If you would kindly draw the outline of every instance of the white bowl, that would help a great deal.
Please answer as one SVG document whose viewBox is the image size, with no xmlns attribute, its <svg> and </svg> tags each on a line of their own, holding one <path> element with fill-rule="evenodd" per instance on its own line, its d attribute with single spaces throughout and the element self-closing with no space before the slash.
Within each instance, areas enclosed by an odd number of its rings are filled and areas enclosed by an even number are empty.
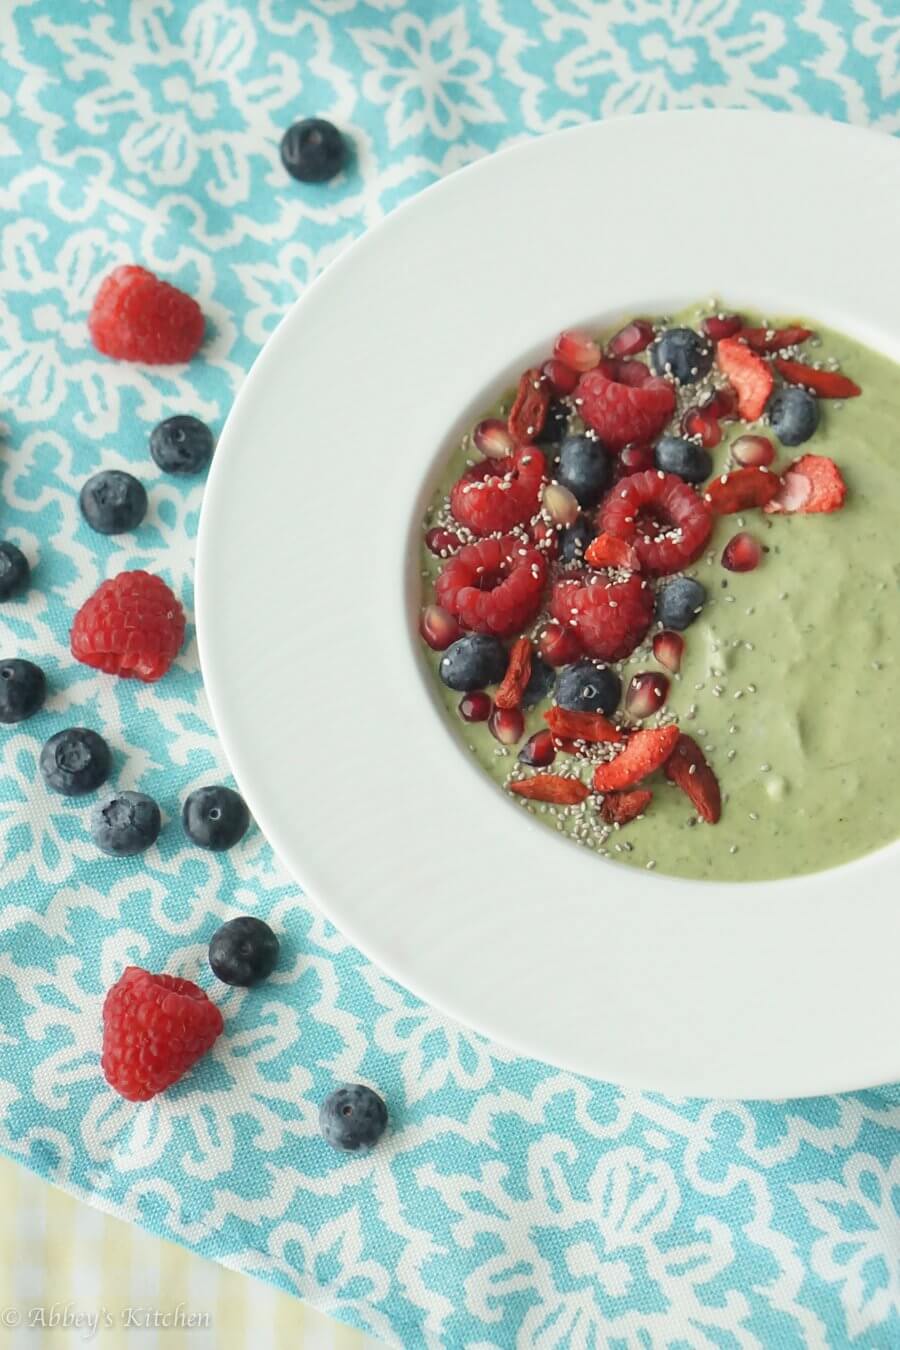
<svg viewBox="0 0 900 1350">
<path fill-rule="evenodd" d="M 548 832 L 505 799 L 467 757 L 441 718 L 416 650 L 417 554 L 421 513 L 442 456 L 479 410 L 564 326 L 674 308 L 708 295 L 774 312 L 809 314 L 897 357 L 900 351 L 900 277 L 896 257 L 900 196 L 900 145 L 886 137 L 824 122 L 757 112 L 699 112 L 648 116 L 583 127 L 534 141 L 461 171 L 405 205 L 338 259 L 289 312 L 247 378 L 223 432 L 207 489 L 199 538 L 197 602 L 201 659 L 212 709 L 235 775 L 262 829 L 288 867 L 334 922 L 375 961 L 424 999 L 516 1050 L 586 1074 L 680 1094 L 762 1097 L 823 1093 L 900 1078 L 899 852 L 895 845 L 831 872 L 765 884 L 689 883 L 608 864 Z"/>
</svg>

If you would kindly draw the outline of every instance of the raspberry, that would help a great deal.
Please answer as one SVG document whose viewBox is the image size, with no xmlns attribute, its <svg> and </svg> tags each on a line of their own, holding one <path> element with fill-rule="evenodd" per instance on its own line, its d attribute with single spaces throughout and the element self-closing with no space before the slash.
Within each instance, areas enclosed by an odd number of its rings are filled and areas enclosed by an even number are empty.
<svg viewBox="0 0 900 1350">
<path fill-rule="evenodd" d="M 92 340 L 98 351 L 114 358 L 153 364 L 168 364 L 188 361 L 200 347 L 204 334 L 204 318 L 197 301 L 140 266 L 125 265 L 116 268 L 103 280 L 95 297 L 88 320 Z"/>
<path fill-rule="evenodd" d="M 480 540 L 463 548 L 446 563 L 436 581 L 435 594 L 438 604 L 455 616 L 464 627 L 478 633 L 507 637 L 519 632 L 539 612 L 548 565 L 541 553 L 514 536 Z"/>
<path fill-rule="evenodd" d="M 553 617 L 576 634 L 585 652 L 592 657 L 605 661 L 617 661 L 625 658 L 638 646 L 650 627 L 654 612 L 654 596 L 650 586 L 633 573 L 620 582 L 604 573 L 576 573 L 558 582 L 553 590 L 550 607 Z"/>
<path fill-rule="evenodd" d="M 645 572 L 661 577 L 681 570 L 700 556 L 709 538 L 712 528 L 712 515 L 706 502 L 677 476 L 654 471 L 645 471 L 620 480 L 601 506 L 598 517 L 598 529 L 633 544 Z"/>
<path fill-rule="evenodd" d="M 652 441 L 663 429 L 675 410 L 676 398 L 671 385 L 662 378 L 653 377 L 640 385 L 621 383 L 610 378 L 603 368 L 589 371 L 581 377 L 575 393 L 576 407 L 586 422 L 597 434 L 608 449 L 619 450 L 631 443 Z"/>
<path fill-rule="evenodd" d="M 102 1069 L 107 1082 L 126 1099 L 133 1101 L 149 1100 L 180 1079 L 212 1046 L 223 1029 L 222 1014 L 201 989 L 190 981 L 129 966 L 107 993 L 103 1008 L 103 1038 Z"/>
<path fill-rule="evenodd" d="M 154 682 L 167 672 L 179 651 L 185 632 L 185 616 L 179 601 L 162 580 L 141 570 L 122 573 L 104 582 L 82 606 L 76 615 L 71 632 L 71 650 L 76 659 L 105 673 Z"/>
<path fill-rule="evenodd" d="M 450 496 L 451 509 L 455 519 L 478 535 L 486 535 L 509 530 L 528 521 L 538 511 L 540 491 L 544 480 L 546 464 L 544 454 L 533 446 L 523 446 L 505 458 L 487 460 L 468 469 L 452 488 Z"/>
</svg>

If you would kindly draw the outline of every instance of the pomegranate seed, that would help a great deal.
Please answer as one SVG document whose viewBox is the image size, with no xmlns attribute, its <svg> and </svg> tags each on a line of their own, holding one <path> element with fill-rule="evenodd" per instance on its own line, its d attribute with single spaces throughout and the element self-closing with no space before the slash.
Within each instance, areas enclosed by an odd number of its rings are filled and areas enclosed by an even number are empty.
<svg viewBox="0 0 900 1350">
<path fill-rule="evenodd" d="M 460 548 L 462 542 L 454 532 L 438 528 L 433 528 L 426 533 L 425 540 L 426 546 L 433 553 L 439 556 L 447 556 Z"/>
<path fill-rule="evenodd" d="M 475 691 L 463 695 L 458 706 L 459 715 L 467 722 L 482 722 L 488 720 L 493 709 L 493 702 L 489 695 L 482 691 Z"/>
<path fill-rule="evenodd" d="M 479 422 L 473 431 L 472 436 L 476 448 L 483 454 L 489 458 L 503 458 L 511 454 L 514 447 L 513 439 L 509 432 L 506 422 L 496 418 L 490 418 Z"/>
<path fill-rule="evenodd" d="M 555 668 L 572 663 L 583 655 L 580 643 L 572 631 L 568 630 L 557 623 L 550 623 L 543 630 L 538 641 L 538 651 L 542 658 Z"/>
<path fill-rule="evenodd" d="M 733 536 L 724 549 L 721 560 L 724 567 L 730 571 L 742 573 L 754 570 L 762 560 L 763 552 L 762 547 L 756 538 L 748 532 L 740 532 Z"/>
<path fill-rule="evenodd" d="M 623 384 L 633 387 L 639 387 L 647 384 L 654 376 L 648 365 L 636 360 L 618 360 L 612 363 L 612 376 L 617 383 Z"/>
<path fill-rule="evenodd" d="M 557 339 L 554 348 L 554 356 L 578 372 L 585 372 L 594 368 L 599 364 L 601 357 L 600 348 L 587 332 L 580 330 L 564 330 Z"/>
<path fill-rule="evenodd" d="M 722 438 L 722 433 L 718 420 L 706 410 L 694 408 L 686 411 L 682 420 L 682 430 L 686 436 L 699 438 L 701 445 L 706 449 L 712 448 L 719 444 Z"/>
<path fill-rule="evenodd" d="M 565 397 L 573 392 L 578 380 L 578 372 L 569 365 L 559 359 L 550 359 L 543 364 L 542 373 L 551 385 L 554 393 L 558 397 Z"/>
<path fill-rule="evenodd" d="M 737 420 L 737 401 L 734 391 L 729 387 L 723 387 L 715 392 L 712 396 L 703 406 L 704 411 L 720 420 Z"/>
<path fill-rule="evenodd" d="M 654 330 L 651 324 L 643 320 L 635 320 L 621 329 L 610 339 L 609 346 L 610 353 L 617 357 L 632 356 L 646 349 L 654 339 Z"/>
<path fill-rule="evenodd" d="M 461 636 L 461 630 L 455 618 L 440 606 L 432 604 L 424 609 L 420 620 L 419 631 L 424 640 L 433 650 L 442 651 Z"/>
<path fill-rule="evenodd" d="M 524 732 L 524 719 L 522 713 L 517 709 L 510 710 L 495 708 L 490 717 L 488 725 L 493 736 L 502 744 L 509 746 L 516 744 L 521 738 Z"/>
<path fill-rule="evenodd" d="M 678 673 L 680 669 L 684 650 L 684 639 L 679 633 L 669 630 L 663 630 L 654 637 L 653 644 L 653 655 L 658 662 L 674 673 Z"/>
<path fill-rule="evenodd" d="M 732 453 L 738 464 L 747 467 L 765 467 L 771 464 L 775 458 L 775 450 L 771 441 L 766 437 L 759 435 L 744 435 L 735 439 L 731 446 Z"/>
<path fill-rule="evenodd" d="M 540 516 L 530 530 L 531 536 L 537 548 L 549 559 L 557 558 L 559 543 L 557 530 L 554 526 Z"/>
<path fill-rule="evenodd" d="M 518 759 L 525 764 L 537 767 L 547 767 L 552 763 L 555 757 L 556 750 L 552 733 L 548 730 L 541 730 L 536 733 L 527 741 L 518 754 Z"/>
<path fill-rule="evenodd" d="M 554 523 L 565 526 L 573 524 L 580 514 L 580 506 L 574 494 L 567 488 L 559 484 L 548 484 L 543 490 L 543 504 L 545 509 Z"/>
<path fill-rule="evenodd" d="M 643 672 L 634 676 L 630 682 L 625 697 L 626 710 L 634 718 L 643 719 L 658 711 L 665 704 L 669 687 L 669 681 L 667 676 L 651 672 Z"/>
<path fill-rule="evenodd" d="M 629 446 L 624 448 L 619 457 L 619 462 L 626 475 L 644 471 L 655 467 L 655 459 L 653 446 Z"/>
<path fill-rule="evenodd" d="M 743 326 L 743 318 L 738 313 L 721 316 L 714 315 L 705 317 L 702 323 L 702 329 L 706 336 L 716 342 L 724 338 L 734 336 Z"/>
</svg>

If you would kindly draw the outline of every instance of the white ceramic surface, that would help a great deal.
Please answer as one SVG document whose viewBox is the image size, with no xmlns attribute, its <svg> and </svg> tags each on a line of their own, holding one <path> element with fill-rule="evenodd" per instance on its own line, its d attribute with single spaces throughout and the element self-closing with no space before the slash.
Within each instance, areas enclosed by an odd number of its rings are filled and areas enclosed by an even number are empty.
<svg viewBox="0 0 900 1350">
<path fill-rule="evenodd" d="M 236 401 L 215 456 L 200 528 L 197 598 L 201 659 L 213 712 L 235 775 L 261 827 L 296 878 L 348 936 L 403 984 L 457 1018 L 519 1051 L 595 1076 L 679 1094 L 766 1097 L 812 1094 L 900 1079 L 900 848 L 894 846 L 838 870 L 784 882 L 733 886 L 682 882 L 617 866 L 555 838 L 508 802 L 472 764 L 439 717 L 415 645 L 419 517 L 441 457 L 474 416 L 564 326 L 674 308 L 708 294 L 765 310 L 810 314 L 900 358 L 900 143 L 822 121 L 757 112 L 700 112 L 648 116 L 592 125 L 528 143 L 459 172 L 405 205 L 338 259 L 295 305 L 261 354 Z"/>
</svg>

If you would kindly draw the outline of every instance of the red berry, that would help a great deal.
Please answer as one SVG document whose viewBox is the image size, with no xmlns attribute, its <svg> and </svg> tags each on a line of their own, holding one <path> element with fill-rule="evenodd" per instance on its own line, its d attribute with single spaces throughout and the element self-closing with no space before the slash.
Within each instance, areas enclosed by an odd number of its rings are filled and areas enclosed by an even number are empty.
<svg viewBox="0 0 900 1350">
<path fill-rule="evenodd" d="M 720 420 L 734 420 L 737 415 L 737 397 L 730 386 L 724 386 L 716 391 L 702 406 L 703 411 Z"/>
<path fill-rule="evenodd" d="M 529 534 L 535 545 L 546 558 L 555 559 L 558 553 L 559 544 L 558 533 L 555 526 L 541 516 L 536 519 L 529 527 Z"/>
<path fill-rule="evenodd" d="M 546 558 L 537 549 L 527 546 L 515 535 L 480 540 L 463 548 L 445 564 L 435 583 L 436 601 L 469 630 L 505 638 L 519 633 L 538 613 L 547 572 Z"/>
<path fill-rule="evenodd" d="M 554 761 L 556 750 L 553 735 L 549 730 L 542 730 L 535 733 L 526 743 L 519 752 L 518 758 L 521 762 L 534 767 L 547 767 Z"/>
<path fill-rule="evenodd" d="M 610 762 L 598 764 L 594 772 L 593 782 L 596 791 L 605 793 L 610 791 L 630 787 L 661 767 L 670 756 L 679 738 L 678 728 L 674 725 L 656 729 L 644 729 L 636 731 L 629 739 L 620 754 Z"/>
<path fill-rule="evenodd" d="M 163 974 L 155 974 L 130 965 L 107 993 L 103 1007 L 103 1036 L 102 1069 L 107 1082 L 127 1100 L 147 1101 L 177 1081 L 212 1047 L 224 1027 L 222 1014 L 199 987 L 190 981 Z"/>
<path fill-rule="evenodd" d="M 680 670 L 684 649 L 684 640 L 680 633 L 664 629 L 653 638 L 653 654 L 656 660 L 672 672 L 677 674 Z"/>
<path fill-rule="evenodd" d="M 822 369 L 799 362 L 775 357 L 774 365 L 786 382 L 804 387 L 821 397 L 841 399 L 856 397 L 862 393 L 861 387 L 848 377 L 839 372 Z"/>
<path fill-rule="evenodd" d="M 640 571 L 640 560 L 635 549 L 629 544 L 615 536 L 603 533 L 596 536 L 585 550 L 584 559 L 592 568 L 622 568 L 632 571 Z"/>
<path fill-rule="evenodd" d="M 712 517 L 707 503 L 689 486 L 676 476 L 655 471 L 646 471 L 621 480 L 608 495 L 599 512 L 597 528 L 633 544 L 645 572 L 658 577 L 682 570 L 700 556 L 711 533 Z"/>
<path fill-rule="evenodd" d="M 550 604 L 551 613 L 561 624 L 571 626 L 587 654 L 603 661 L 615 661 L 626 658 L 644 638 L 653 619 L 654 599 L 651 587 L 634 572 L 624 581 L 615 581 L 605 572 L 591 573 L 577 573 L 560 580 L 554 587 Z"/>
<path fill-rule="evenodd" d="M 550 623 L 543 630 L 539 638 L 538 647 L 539 654 L 547 663 L 556 668 L 572 663 L 585 654 L 572 628 L 555 623 Z"/>
<path fill-rule="evenodd" d="M 812 335 L 812 330 L 799 326 L 789 326 L 783 329 L 775 330 L 764 328 L 743 328 L 740 333 L 743 340 L 755 351 L 762 353 L 770 353 L 800 344 Z"/>
<path fill-rule="evenodd" d="M 422 637 L 429 647 L 437 651 L 443 651 L 461 636 L 461 630 L 455 618 L 440 606 L 432 604 L 424 609 L 420 618 L 419 630 Z"/>
<path fill-rule="evenodd" d="M 704 499 L 716 515 L 733 514 L 740 511 L 763 507 L 778 493 L 778 478 L 763 467 L 749 467 L 737 469 L 712 480 L 704 490 Z"/>
<path fill-rule="evenodd" d="M 776 495 L 765 507 L 766 513 L 830 513 L 843 507 L 846 492 L 846 485 L 837 465 L 828 457 L 816 455 L 804 455 L 790 465 L 780 479 Z"/>
<path fill-rule="evenodd" d="M 689 735 L 678 735 L 675 746 L 665 765 L 665 771 L 667 778 L 681 788 L 695 807 L 702 819 L 711 824 L 717 823 L 721 815 L 721 796 L 718 781 L 714 772 L 708 763 L 699 745 Z"/>
<path fill-rule="evenodd" d="M 754 421 L 761 417 L 769 397 L 774 387 L 774 377 L 768 363 L 755 353 L 738 337 L 731 337 L 719 342 L 716 351 L 716 358 L 719 366 L 736 392 L 738 411 L 741 418 L 747 421 Z"/>
<path fill-rule="evenodd" d="M 169 364 L 188 361 L 200 347 L 204 334 L 204 318 L 199 306 L 193 298 L 139 266 L 124 265 L 116 268 L 102 281 L 94 300 L 88 320 L 92 340 L 98 351 L 117 359 L 143 362 L 147 364 Z"/>
<path fill-rule="evenodd" d="M 718 420 L 707 409 L 699 408 L 691 408 L 686 411 L 682 419 L 682 430 L 686 436 L 698 439 L 703 448 L 712 448 L 719 444 L 722 438 L 722 431 Z"/>
<path fill-rule="evenodd" d="M 433 528 L 426 533 L 425 538 L 426 547 L 437 556 L 446 557 L 458 550 L 462 542 L 456 533 L 440 528 Z"/>
<path fill-rule="evenodd" d="M 606 364 L 609 368 L 609 377 L 619 383 L 632 387 L 642 387 L 657 378 L 648 365 L 636 360 L 617 360 Z"/>
<path fill-rule="evenodd" d="M 732 337 L 741 330 L 743 323 L 742 315 L 737 314 L 713 315 L 705 317 L 702 323 L 702 330 L 712 341 L 717 342 L 725 338 Z"/>
<path fill-rule="evenodd" d="M 503 745 L 511 746 L 517 743 L 524 733 L 524 719 L 522 713 L 517 709 L 503 709 L 495 708 L 490 717 L 488 724 L 491 734 Z"/>
<path fill-rule="evenodd" d="M 532 368 L 525 371 L 520 378 L 515 399 L 509 414 L 507 424 L 510 435 L 516 444 L 527 445 L 537 440 L 544 425 L 552 391 L 539 369 Z"/>
<path fill-rule="evenodd" d="M 642 672 L 632 677 L 625 694 L 625 707 L 630 716 L 637 719 L 643 719 L 652 715 L 664 706 L 668 695 L 669 683 L 667 676 L 651 672 Z"/>
<path fill-rule="evenodd" d="M 482 691 L 474 691 L 463 695 L 458 706 L 458 710 L 462 719 L 470 723 L 486 721 L 491 715 L 493 708 L 493 704 L 489 695 Z"/>
<path fill-rule="evenodd" d="M 623 357 L 632 356 L 646 349 L 654 339 L 654 329 L 650 323 L 639 319 L 630 323 L 618 331 L 610 340 L 608 346 L 610 353 L 617 357 Z"/>
<path fill-rule="evenodd" d="M 512 453 L 514 442 L 505 422 L 497 418 L 488 418 L 478 423 L 472 433 L 473 443 L 480 452 L 490 459 L 504 459 Z"/>
<path fill-rule="evenodd" d="M 620 453 L 618 462 L 624 472 L 622 476 L 628 476 L 634 473 L 655 468 L 655 457 L 654 448 L 649 445 L 634 445 L 625 447 Z"/>
<path fill-rule="evenodd" d="M 601 818 L 610 825 L 624 825 L 644 814 L 652 801 L 653 793 L 649 790 L 636 790 L 632 791 L 613 791 L 605 794 L 600 809 Z"/>
<path fill-rule="evenodd" d="M 76 659 L 87 665 L 111 674 L 153 682 L 159 679 L 168 671 L 180 649 L 185 632 L 185 617 L 181 605 L 164 581 L 144 571 L 123 572 L 104 582 L 77 612 L 71 632 L 71 650 Z"/>
<path fill-rule="evenodd" d="M 676 399 L 671 385 L 662 378 L 652 377 L 641 386 L 631 386 L 612 379 L 602 370 L 592 370 L 580 378 L 575 395 L 577 410 L 609 449 L 618 450 L 630 444 L 651 442 L 662 431 L 675 409 Z"/>
<path fill-rule="evenodd" d="M 561 398 L 568 396 L 573 392 L 578 380 L 578 373 L 574 368 L 560 360 L 553 358 L 543 364 L 542 373 L 549 382 L 555 396 Z"/>
<path fill-rule="evenodd" d="M 451 489 L 450 504 L 453 516 L 478 536 L 507 531 L 530 520 L 537 510 L 546 467 L 543 453 L 531 445 L 517 449 L 509 458 L 487 460 L 469 468 Z"/>
<path fill-rule="evenodd" d="M 736 438 L 730 448 L 736 462 L 745 467 L 767 467 L 775 460 L 775 450 L 771 441 L 765 436 L 748 434 Z"/>
<path fill-rule="evenodd" d="M 722 565 L 727 569 L 734 572 L 748 572 L 754 570 L 762 560 L 763 553 L 761 545 L 753 535 L 748 532 L 738 532 L 726 545 L 722 555 Z"/>
<path fill-rule="evenodd" d="M 564 330 L 557 339 L 554 348 L 554 357 L 579 372 L 589 371 L 598 365 L 601 358 L 600 348 L 590 335 L 582 330 Z"/>
</svg>

